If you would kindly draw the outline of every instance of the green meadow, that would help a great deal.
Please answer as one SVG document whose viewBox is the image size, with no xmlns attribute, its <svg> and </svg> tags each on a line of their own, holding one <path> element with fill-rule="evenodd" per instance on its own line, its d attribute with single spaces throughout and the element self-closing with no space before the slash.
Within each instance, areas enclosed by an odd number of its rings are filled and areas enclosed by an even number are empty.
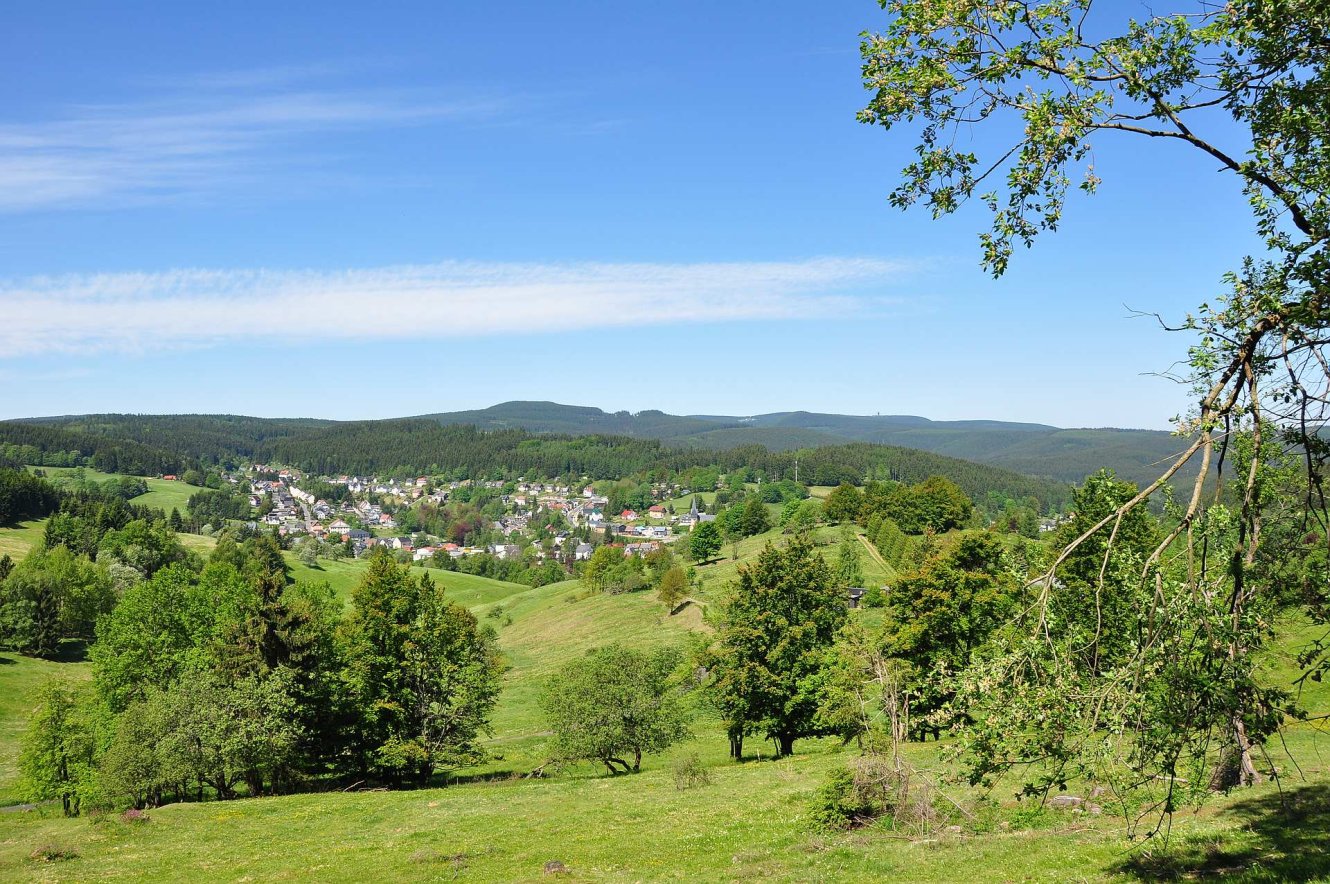
<svg viewBox="0 0 1330 884">
<path fill-rule="evenodd" d="M 831 769 L 854 758 L 858 750 L 832 739 L 798 741 L 793 758 L 772 761 L 769 746 L 752 740 L 748 762 L 732 763 L 720 724 L 704 709 L 696 709 L 693 739 L 659 756 L 648 756 L 638 775 L 609 777 L 590 764 L 545 769 L 547 733 L 539 705 L 543 683 L 557 668 L 593 647 L 618 642 L 638 648 L 683 643 L 708 629 L 703 610 L 720 598 L 745 562 L 783 535 L 775 530 L 726 547 L 718 561 L 696 568 L 701 582 L 690 604 L 671 617 L 651 593 L 591 594 L 576 580 L 535 588 L 431 569 L 430 575 L 495 631 L 508 666 L 487 745 L 491 758 L 480 767 L 450 772 L 435 788 L 405 791 L 337 792 L 161 807 L 149 811 L 149 822 L 128 823 L 113 815 L 63 819 L 55 808 L 0 812 L 0 881 L 184 880 L 196 881 L 546 880 L 545 863 L 564 863 L 566 880 L 789 881 L 1093 881 L 1220 878 L 1239 881 L 1330 880 L 1330 858 L 1323 836 L 1330 827 L 1330 748 L 1317 721 L 1291 724 L 1268 758 L 1281 780 L 1217 798 L 1199 810 L 1185 809 L 1174 817 L 1167 846 L 1128 841 L 1122 817 L 1045 809 L 1016 799 L 1013 781 L 986 792 L 958 783 L 945 741 L 909 745 L 909 758 L 969 810 L 920 835 L 877 827 L 836 835 L 816 829 L 807 814 L 810 800 Z M 0 806 L 23 800 L 17 771 L 18 743 L 37 687 L 47 678 L 86 679 L 88 664 L 47 662 L 0 653 Z M 1321 634 L 1305 621 L 1287 620 L 1261 662 L 1270 683 L 1292 685 L 1298 651 Z M 327 582 L 346 599 L 366 565 L 356 561 L 321 561 L 312 569 L 288 554 L 294 580 Z M 712 783 L 679 790 L 671 770 L 678 759 L 697 754 Z M 22 551 L 41 540 L 41 522 L 0 530 L 0 550 Z M 1301 704 L 1316 715 L 1330 712 L 1330 689 L 1314 682 L 1302 689 Z M 835 527 L 817 529 L 816 538 L 830 557 L 844 535 Z M 865 550 L 862 559 L 868 584 L 888 576 Z M 185 535 L 183 541 L 203 554 L 213 545 L 211 538 Z M 852 615 L 876 620 L 874 610 Z"/>
<path fill-rule="evenodd" d="M 589 595 L 574 581 L 534 589 L 442 572 L 432 573 L 496 630 L 510 666 L 493 724 L 491 763 L 453 774 L 449 786 L 415 791 L 311 794 L 220 803 L 181 804 L 150 810 L 147 823 L 126 823 L 115 817 L 62 818 L 50 808 L 0 814 L 0 879 L 20 881 L 163 880 L 541 880 L 546 862 L 562 862 L 570 880 L 791 881 L 855 881 L 881 877 L 912 881 L 1072 881 L 1223 877 L 1238 881 L 1319 880 L 1330 873 L 1330 857 L 1319 837 L 1330 822 L 1330 749 L 1313 724 L 1292 725 L 1274 762 L 1284 780 L 1217 799 L 1198 812 L 1186 810 L 1173 819 L 1168 853 L 1143 849 L 1124 839 L 1122 818 L 1039 809 L 1014 800 L 1011 783 L 985 794 L 948 782 L 948 794 L 974 808 L 974 819 L 957 817 L 957 828 L 912 837 L 874 828 L 840 835 L 820 832 L 808 821 L 807 804 L 829 770 L 856 754 L 835 740 L 801 740 L 792 759 L 729 762 L 721 729 L 704 713 L 697 717 L 694 740 L 646 762 L 639 775 L 608 777 L 588 764 L 527 778 L 545 760 L 538 691 L 546 675 L 587 648 L 614 641 L 641 647 L 685 641 L 689 632 L 704 627 L 694 608 L 670 618 L 649 594 Z M 26 706 L 20 698 L 48 676 L 85 677 L 86 666 L 17 659 L 0 667 L 0 795 L 13 799 L 16 741 Z M 1314 635 L 1306 624 L 1288 623 L 1266 662 L 1270 678 L 1287 679 L 1298 647 Z M 671 771 L 675 759 L 695 752 L 708 769 L 712 783 L 679 790 Z M 942 757 L 945 741 L 910 745 L 910 759 L 934 777 L 953 769 Z M 58 863 L 32 858 L 33 852 L 54 849 L 76 855 Z M 1290 826 L 1280 816 L 1280 787 L 1300 823 Z M 1324 709 L 1328 696 L 1320 689 L 1303 697 L 1311 709 Z"/>
</svg>

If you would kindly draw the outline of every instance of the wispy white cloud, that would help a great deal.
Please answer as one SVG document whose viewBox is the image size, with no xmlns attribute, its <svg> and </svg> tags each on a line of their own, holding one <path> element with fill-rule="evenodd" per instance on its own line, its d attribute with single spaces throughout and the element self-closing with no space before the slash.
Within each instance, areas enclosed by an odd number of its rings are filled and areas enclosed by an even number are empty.
<svg viewBox="0 0 1330 884">
<path fill-rule="evenodd" d="M 548 333 L 610 327 L 751 320 L 814 319 L 874 312 L 893 302 L 882 291 L 912 269 L 906 263 L 860 258 L 822 258 L 792 262 L 677 264 L 515 264 L 458 262 L 337 271 L 206 270 L 68 275 L 0 281 L 0 357 L 99 351 L 147 351 L 168 347 L 234 344 L 439 338 L 514 333 Z"/>
<path fill-rule="evenodd" d="M 221 191 L 241 180 L 261 177 L 276 165 L 288 170 L 296 165 L 294 154 L 279 164 L 264 158 L 265 150 L 311 134 L 494 117 L 506 104 L 499 98 L 450 98 L 394 91 L 297 89 L 283 80 L 297 75 L 282 68 L 214 77 L 192 89 L 189 96 L 121 104 L 87 105 L 73 108 L 58 118 L 40 122 L 0 123 L 0 211 L 115 205 Z"/>
</svg>

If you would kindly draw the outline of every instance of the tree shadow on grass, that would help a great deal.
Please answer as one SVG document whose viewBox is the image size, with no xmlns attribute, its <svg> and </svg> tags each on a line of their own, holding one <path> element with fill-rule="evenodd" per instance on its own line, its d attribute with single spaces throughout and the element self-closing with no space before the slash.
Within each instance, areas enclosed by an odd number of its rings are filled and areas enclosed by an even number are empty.
<svg viewBox="0 0 1330 884">
<path fill-rule="evenodd" d="M 1309 881 L 1330 878 L 1330 785 L 1315 784 L 1261 797 L 1239 801 L 1220 813 L 1218 820 L 1240 823 L 1238 827 L 1210 835 L 1196 835 L 1173 841 L 1167 849 L 1148 855 L 1135 856 L 1116 870 L 1145 880 L 1220 879 L 1239 881 Z"/>
</svg>

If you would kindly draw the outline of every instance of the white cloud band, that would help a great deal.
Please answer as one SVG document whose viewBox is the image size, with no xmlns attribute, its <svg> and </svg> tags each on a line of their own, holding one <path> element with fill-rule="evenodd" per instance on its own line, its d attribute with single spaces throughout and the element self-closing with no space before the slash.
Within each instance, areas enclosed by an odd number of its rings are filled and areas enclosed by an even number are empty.
<svg viewBox="0 0 1330 884">
<path fill-rule="evenodd" d="M 96 350 L 140 351 L 165 347 L 288 341 L 422 339 L 506 333 L 546 333 L 608 327 L 747 320 L 810 319 L 861 312 L 869 301 L 882 302 L 881 288 L 909 269 L 904 264 L 876 259 L 822 258 L 793 262 L 682 264 L 575 264 L 553 265 L 455 262 L 340 271 L 188 270 L 37 277 L 0 283 L 0 357 Z"/>
</svg>

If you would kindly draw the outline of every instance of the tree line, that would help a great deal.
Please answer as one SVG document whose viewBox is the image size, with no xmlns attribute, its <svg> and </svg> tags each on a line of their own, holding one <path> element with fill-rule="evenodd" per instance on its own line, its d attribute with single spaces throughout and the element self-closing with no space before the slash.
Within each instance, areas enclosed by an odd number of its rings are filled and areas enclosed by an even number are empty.
<svg viewBox="0 0 1330 884">
<path fill-rule="evenodd" d="M 346 611 L 326 584 L 293 584 L 275 539 L 259 534 L 240 541 L 224 536 L 207 560 L 184 556 L 113 594 L 96 619 L 89 654 L 94 672 L 91 686 L 77 688 L 53 682 L 42 691 L 37 711 L 25 734 L 20 766 L 33 799 L 59 800 L 70 815 L 91 807 L 147 807 L 170 801 L 224 799 L 325 788 L 334 783 L 373 781 L 395 786 L 427 783 L 436 772 L 476 763 L 484 754 L 479 744 L 498 693 L 502 665 L 493 634 L 428 575 L 417 576 L 387 555 L 373 555 Z M 15 574 L 40 568 L 52 557 L 74 558 L 64 547 L 37 551 L 14 569 Z M 101 568 L 100 558 L 78 557 L 84 570 Z"/>
</svg>

